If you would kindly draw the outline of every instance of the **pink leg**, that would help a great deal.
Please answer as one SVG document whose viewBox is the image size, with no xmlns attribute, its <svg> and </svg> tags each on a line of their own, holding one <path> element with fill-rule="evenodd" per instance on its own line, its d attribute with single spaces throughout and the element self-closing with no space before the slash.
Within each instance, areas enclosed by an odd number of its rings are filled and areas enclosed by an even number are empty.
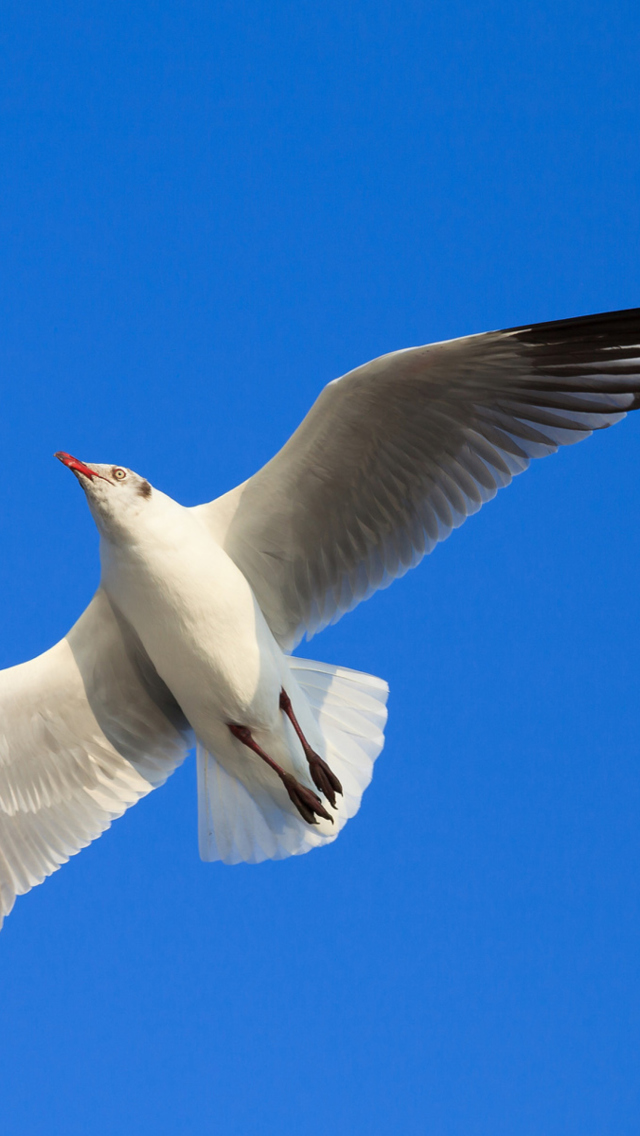
<svg viewBox="0 0 640 1136">
<path fill-rule="evenodd" d="M 280 709 L 288 716 L 301 743 L 310 768 L 311 775 L 315 785 L 328 799 L 334 809 L 336 806 L 336 792 L 342 795 L 343 791 L 340 782 L 330 768 L 311 747 L 305 737 L 294 713 L 291 700 L 283 688 L 280 694 Z"/>
<path fill-rule="evenodd" d="M 328 813 L 315 793 L 301 785 L 275 762 L 268 755 L 255 741 L 250 730 L 246 727 L 228 723 L 228 728 L 234 737 L 254 752 L 274 770 L 283 783 L 292 802 L 302 817 L 310 824 L 317 824 L 316 816 L 320 816 L 333 822 L 333 818 Z"/>
</svg>

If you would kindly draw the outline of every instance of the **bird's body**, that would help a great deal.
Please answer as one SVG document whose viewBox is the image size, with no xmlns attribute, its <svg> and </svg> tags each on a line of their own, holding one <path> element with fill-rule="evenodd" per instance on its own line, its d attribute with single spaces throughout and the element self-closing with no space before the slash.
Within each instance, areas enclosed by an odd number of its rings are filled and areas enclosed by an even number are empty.
<svg viewBox="0 0 640 1136">
<path fill-rule="evenodd" d="M 28 890 L 108 827 L 113 819 L 168 777 L 196 743 L 200 850 L 203 859 L 251 863 L 299 854 L 332 841 L 358 809 L 384 741 L 387 687 L 382 679 L 290 655 L 304 634 L 312 635 L 414 565 L 531 462 L 618 421 L 640 405 L 640 309 L 505 330 L 391 353 L 330 382 L 284 449 L 248 481 L 208 504 L 186 509 L 127 468 L 81 462 L 65 453 L 56 455 L 74 472 L 84 490 L 101 536 L 102 582 L 88 608 L 63 640 L 37 659 L 0 672 L 0 923 L 18 895 Z"/>
<path fill-rule="evenodd" d="M 285 655 L 275 640 L 246 578 L 215 539 L 198 514 L 156 491 L 132 516 L 130 526 L 117 532 L 103 531 L 101 543 L 102 585 L 112 604 L 132 626 L 159 675 L 175 697 L 201 744 L 233 770 L 251 760 L 245 749 L 229 732 L 228 723 L 242 724 L 252 730 L 257 741 L 283 768 L 313 788 L 299 741 L 287 727 L 278 706 L 281 688 L 290 688 L 296 714 L 305 723 L 309 738 L 321 749 L 322 739 L 292 676 Z M 259 761 L 251 764 L 262 773 Z"/>
<path fill-rule="evenodd" d="M 263 728 L 271 727 L 277 714 L 277 696 L 282 680 L 275 654 L 277 647 L 246 579 L 195 514 L 155 491 L 130 539 L 115 544 L 103 537 L 101 544 L 102 581 L 107 594 L 135 629 L 161 677 L 170 687 L 200 737 L 206 742 L 207 714 Z"/>
</svg>

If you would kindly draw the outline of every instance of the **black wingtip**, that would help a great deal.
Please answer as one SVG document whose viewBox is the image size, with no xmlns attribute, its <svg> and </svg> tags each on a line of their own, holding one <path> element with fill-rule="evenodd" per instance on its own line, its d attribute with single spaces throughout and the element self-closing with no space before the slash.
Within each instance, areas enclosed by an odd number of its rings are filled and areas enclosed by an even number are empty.
<svg viewBox="0 0 640 1136">
<path fill-rule="evenodd" d="M 522 340 L 534 344 L 567 342 L 569 340 L 581 340 L 585 341 L 608 340 L 620 346 L 635 345 L 640 344 L 640 307 L 543 322 L 504 329 L 504 334 L 512 334 Z"/>
</svg>

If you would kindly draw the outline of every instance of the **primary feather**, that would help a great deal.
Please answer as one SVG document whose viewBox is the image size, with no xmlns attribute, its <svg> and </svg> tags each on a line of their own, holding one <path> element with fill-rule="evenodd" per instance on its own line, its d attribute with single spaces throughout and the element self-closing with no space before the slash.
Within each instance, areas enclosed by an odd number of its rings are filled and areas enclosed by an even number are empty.
<svg viewBox="0 0 640 1136">
<path fill-rule="evenodd" d="M 632 310 L 483 334 L 386 354 L 329 384 L 283 449 L 256 475 L 221 498 L 197 509 L 249 580 L 280 645 L 290 650 L 306 633 L 308 638 L 414 565 L 535 459 L 621 420 L 637 403 L 640 386 L 640 308 Z"/>
</svg>

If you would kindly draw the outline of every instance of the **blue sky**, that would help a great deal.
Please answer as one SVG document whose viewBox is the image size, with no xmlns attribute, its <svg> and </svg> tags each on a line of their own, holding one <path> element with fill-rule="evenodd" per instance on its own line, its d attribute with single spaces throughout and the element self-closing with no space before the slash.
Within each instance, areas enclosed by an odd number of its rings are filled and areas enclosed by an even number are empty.
<svg viewBox="0 0 640 1136">
<path fill-rule="evenodd" d="M 195 773 L 193 761 L 16 907 L 0 936 L 0 1089 L 4 1129 L 24 1136 L 207 1133 L 223 1136 L 401 1132 L 405 1136 L 624 1136 L 638 1132 L 640 775 L 638 765 L 640 421 L 630 421 L 533 467 L 407 577 L 298 652 L 387 677 L 391 690 L 387 743 L 361 812 L 332 847 L 292 861 L 234 869 L 200 863 L 197 853 Z M 5 3 L 0 31 L 0 353 L 2 477 L 0 504 L 1 666 L 32 657 L 62 636 L 86 605 L 98 581 L 97 537 L 83 497 L 52 451 L 129 465 L 187 505 L 209 499 L 249 476 L 287 438 L 326 381 L 387 350 L 492 328 L 639 305 L 639 14 L 631 2 L 240 2 L 40 3 Z"/>
</svg>

